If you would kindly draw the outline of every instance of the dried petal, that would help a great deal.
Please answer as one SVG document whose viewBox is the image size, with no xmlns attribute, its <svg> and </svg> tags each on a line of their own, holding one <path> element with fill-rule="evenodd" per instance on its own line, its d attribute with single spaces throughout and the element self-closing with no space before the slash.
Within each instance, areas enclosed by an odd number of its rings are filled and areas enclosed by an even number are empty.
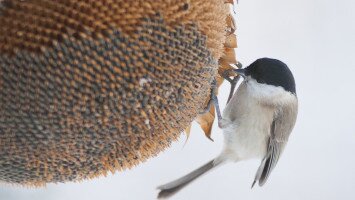
<svg viewBox="0 0 355 200">
<path fill-rule="evenodd" d="M 226 19 L 227 27 L 228 27 L 230 28 L 226 31 L 228 32 L 227 35 L 227 36 L 234 33 L 236 29 L 236 25 L 234 17 L 230 14 L 231 15 L 228 15 Z"/>
<path fill-rule="evenodd" d="M 221 60 L 223 60 L 228 63 L 233 64 L 237 63 L 235 52 L 235 49 L 233 48 L 225 48 L 224 53 L 225 53 L 224 56 L 222 56 Z"/>
<path fill-rule="evenodd" d="M 199 124 L 201 128 L 202 128 L 204 132 L 206 137 L 212 141 L 214 140 L 211 138 L 211 134 L 212 126 L 214 121 L 215 115 L 215 109 L 213 105 L 211 105 L 210 110 L 210 111 L 202 115 L 198 116 L 196 120 Z"/>
<path fill-rule="evenodd" d="M 227 36 L 226 41 L 224 45 L 225 47 L 232 48 L 237 48 L 237 38 L 235 34 L 229 34 L 231 35 Z"/>
</svg>

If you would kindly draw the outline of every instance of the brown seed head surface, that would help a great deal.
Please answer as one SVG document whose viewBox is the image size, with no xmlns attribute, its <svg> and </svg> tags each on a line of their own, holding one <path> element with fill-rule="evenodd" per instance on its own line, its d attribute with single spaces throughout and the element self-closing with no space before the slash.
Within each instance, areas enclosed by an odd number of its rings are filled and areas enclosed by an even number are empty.
<svg viewBox="0 0 355 200">
<path fill-rule="evenodd" d="M 209 94 L 210 83 L 217 73 L 218 65 L 217 61 L 223 54 L 223 44 L 225 40 L 225 21 L 228 11 L 222 0 L 138 0 L 134 1 L 118 0 L 24 0 L 5 0 L 0 3 L 0 181 L 26 185 L 42 185 L 51 182 L 77 181 L 132 167 L 159 153 L 170 145 L 196 116 Z"/>
</svg>

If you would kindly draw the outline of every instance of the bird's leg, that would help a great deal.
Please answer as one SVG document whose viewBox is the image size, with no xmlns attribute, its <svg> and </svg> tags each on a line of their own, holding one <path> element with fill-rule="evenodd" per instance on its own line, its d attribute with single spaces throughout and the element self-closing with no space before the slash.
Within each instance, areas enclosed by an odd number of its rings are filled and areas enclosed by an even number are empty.
<svg viewBox="0 0 355 200">
<path fill-rule="evenodd" d="M 218 124 L 219 128 L 222 128 L 222 123 L 221 125 L 222 117 L 219 105 L 217 96 L 215 95 L 217 94 L 212 94 L 212 96 L 211 97 L 215 107 L 217 114 Z"/>
<path fill-rule="evenodd" d="M 202 114 L 203 114 L 209 111 L 212 104 L 213 103 L 215 107 L 217 114 L 218 122 L 218 126 L 221 127 L 221 123 L 222 117 L 221 112 L 219 106 L 218 99 L 216 95 L 217 95 L 217 82 L 215 78 L 212 82 L 211 86 L 211 90 L 210 99 L 208 103 L 206 108 L 205 108 L 203 112 L 199 113 Z"/>
<path fill-rule="evenodd" d="M 230 82 L 231 86 L 231 87 L 228 98 L 227 103 L 228 104 L 234 93 L 235 88 L 240 78 L 240 76 L 236 76 L 232 78 L 229 77 L 228 74 L 230 71 L 231 70 L 227 70 L 223 73 L 222 77 L 223 75 L 223 78 L 229 82 Z"/>
<path fill-rule="evenodd" d="M 234 70 L 226 70 L 222 73 L 222 77 L 229 82 L 230 82 L 231 86 L 230 92 L 229 95 L 227 102 L 227 104 L 228 104 L 234 93 L 235 88 L 240 78 L 240 76 L 239 75 L 232 78 L 230 78 L 229 73 L 233 71 Z M 235 64 L 238 68 L 242 68 L 242 64 L 239 62 Z"/>
</svg>

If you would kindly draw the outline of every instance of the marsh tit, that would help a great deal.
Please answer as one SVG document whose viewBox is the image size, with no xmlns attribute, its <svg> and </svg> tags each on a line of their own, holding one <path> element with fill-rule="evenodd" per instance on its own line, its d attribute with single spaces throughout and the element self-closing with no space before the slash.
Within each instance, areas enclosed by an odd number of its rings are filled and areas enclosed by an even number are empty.
<svg viewBox="0 0 355 200">
<path fill-rule="evenodd" d="M 224 147 L 221 153 L 214 159 L 199 168 L 184 176 L 176 180 L 158 187 L 160 191 L 158 198 L 167 198 L 179 191 L 194 180 L 215 167 L 230 161 L 234 162 L 256 158 L 261 159 L 261 163 L 256 173 L 252 188 L 257 181 L 259 186 L 263 186 L 277 163 L 287 143 L 290 134 L 295 124 L 298 110 L 298 102 L 297 98 L 294 78 L 290 70 L 285 63 L 275 59 L 266 58 L 262 58 L 257 60 L 247 67 L 242 69 L 233 69 L 237 74 L 241 75 L 244 79 L 226 106 L 221 117 L 219 115 L 219 126 L 223 130 L 224 138 Z"/>
</svg>

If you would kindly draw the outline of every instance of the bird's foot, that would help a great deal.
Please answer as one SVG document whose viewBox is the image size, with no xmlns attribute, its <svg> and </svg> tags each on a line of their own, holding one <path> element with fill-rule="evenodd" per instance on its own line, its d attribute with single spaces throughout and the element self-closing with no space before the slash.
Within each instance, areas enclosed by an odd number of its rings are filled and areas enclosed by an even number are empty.
<svg viewBox="0 0 355 200">
<path fill-rule="evenodd" d="M 209 111 L 212 104 L 214 105 L 217 113 L 218 123 L 218 124 L 220 128 L 222 117 L 221 112 L 219 106 L 217 95 L 217 82 L 215 78 L 212 82 L 211 86 L 211 90 L 210 99 L 206 107 L 200 114 L 203 114 Z"/>
<path fill-rule="evenodd" d="M 230 78 L 230 73 L 234 72 L 234 70 L 232 69 L 228 70 L 226 70 L 222 73 L 222 77 L 229 82 L 230 82 L 231 86 L 230 92 L 229 95 L 227 102 L 227 104 L 228 104 L 234 93 L 235 88 L 240 78 L 240 76 L 239 75 L 235 76 L 232 78 Z M 234 65 L 238 68 L 242 68 L 242 64 L 239 62 L 238 62 Z"/>
</svg>

